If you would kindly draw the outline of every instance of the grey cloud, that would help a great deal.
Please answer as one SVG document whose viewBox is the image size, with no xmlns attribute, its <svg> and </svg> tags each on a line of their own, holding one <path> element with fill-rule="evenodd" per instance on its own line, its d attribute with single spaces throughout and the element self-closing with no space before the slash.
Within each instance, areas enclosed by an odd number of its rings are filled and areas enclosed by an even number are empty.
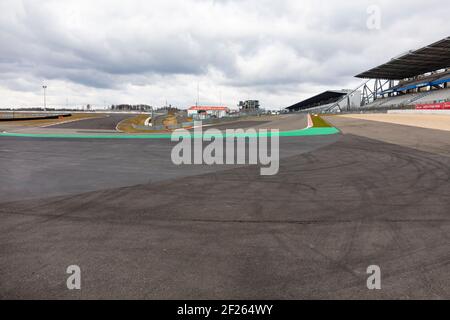
<svg viewBox="0 0 450 320">
<path fill-rule="evenodd" d="M 423 45 L 448 35 L 447 13 L 450 6 L 447 2 L 430 0 L 425 7 L 422 1 L 400 0 L 393 3 L 387 0 L 369 0 L 335 1 L 331 0 L 289 1 L 250 0 L 240 1 L 227 0 L 217 1 L 198 0 L 180 1 L 102 1 L 67 0 L 63 2 L 54 0 L 28 1 L 3 0 L 0 6 L 0 68 L 3 78 L 0 84 L 12 90 L 27 91 L 33 81 L 60 80 L 90 88 L 122 90 L 128 85 L 146 86 L 155 84 L 156 78 L 160 87 L 187 86 L 181 94 L 185 97 L 191 95 L 190 79 L 180 83 L 179 76 L 195 77 L 219 86 L 225 86 L 237 93 L 241 87 L 262 95 L 284 94 L 299 87 L 317 88 L 326 86 L 341 87 L 354 82 L 354 75 L 412 47 Z M 382 29 L 374 31 L 366 29 L 367 7 L 372 4 L 379 5 L 382 10 Z M 419 28 L 425 22 L 436 28 Z"/>
</svg>

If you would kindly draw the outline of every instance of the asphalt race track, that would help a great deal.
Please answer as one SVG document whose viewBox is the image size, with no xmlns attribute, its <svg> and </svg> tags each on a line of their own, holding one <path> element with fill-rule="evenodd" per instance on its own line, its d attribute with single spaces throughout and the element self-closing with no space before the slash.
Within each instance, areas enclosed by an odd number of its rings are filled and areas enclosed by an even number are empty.
<svg viewBox="0 0 450 320">
<path fill-rule="evenodd" d="M 104 130 L 115 130 L 118 123 L 124 120 L 133 116 L 129 114 L 114 114 L 103 117 L 88 119 L 86 119 L 79 121 L 68 122 L 51 126 L 51 128 L 68 129 L 81 129 Z"/>
<path fill-rule="evenodd" d="M 234 129 L 249 128 L 263 124 L 270 122 L 268 121 L 241 121 L 237 122 L 233 122 L 216 125 L 213 125 L 205 127 L 204 130 L 206 130 L 212 128 L 221 130 Z"/>
<path fill-rule="evenodd" d="M 169 151 L 173 145 L 169 140 L 97 140 L 0 137 L 0 298 L 72 298 L 227 299 L 298 299 L 331 298 L 346 299 L 413 298 L 450 299 L 450 132 L 358 120 L 331 118 L 331 122 L 343 131 L 341 135 L 280 138 L 280 172 L 274 176 L 259 176 L 259 166 L 222 167 L 192 166 L 177 167 L 171 164 Z M 82 269 L 82 291 L 69 291 L 66 287 L 66 267 L 75 264 Z M 368 265 L 379 265 L 382 273 L 382 290 L 372 291 L 366 287 Z"/>
</svg>

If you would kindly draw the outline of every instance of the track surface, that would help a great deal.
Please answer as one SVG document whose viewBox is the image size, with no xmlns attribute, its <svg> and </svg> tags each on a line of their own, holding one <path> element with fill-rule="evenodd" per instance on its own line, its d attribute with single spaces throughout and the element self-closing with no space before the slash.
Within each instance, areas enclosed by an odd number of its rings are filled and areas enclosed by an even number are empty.
<svg viewBox="0 0 450 320">
<path fill-rule="evenodd" d="M 212 128 L 221 130 L 232 129 L 250 128 L 268 123 L 270 121 L 236 121 L 238 122 L 234 122 L 221 124 L 209 126 L 204 126 L 204 130 L 210 129 Z"/>
<path fill-rule="evenodd" d="M 151 152 L 167 150 L 165 145 L 132 146 L 130 142 L 73 141 L 74 145 L 65 141 L 25 140 L 20 143 L 12 138 L 2 138 L 2 148 L 13 149 L 23 144 L 30 146 L 17 154 L 0 152 L 2 174 L 12 174 L 17 180 L 9 185 L 20 185 L 20 179 L 52 183 L 71 188 L 71 183 L 84 177 L 87 186 L 92 183 L 88 176 L 104 177 L 115 168 L 120 184 L 130 186 L 104 188 L 112 179 L 98 185 L 99 191 L 80 193 L 50 197 L 57 188 L 49 188 L 47 197 L 35 190 L 36 200 L 18 201 L 3 199 L 0 205 L 0 298 L 170 298 L 289 299 L 316 298 L 450 298 L 450 163 L 449 150 L 438 141 L 450 141 L 450 133 L 368 122 L 348 122 L 332 119 L 343 128 L 343 136 L 291 138 L 282 143 L 283 158 L 278 176 L 260 177 L 258 167 L 250 166 L 207 172 L 200 168 L 165 168 L 161 160 Z M 66 266 L 77 263 L 82 269 L 82 290 L 77 292 L 65 290 Z M 382 269 L 382 290 L 374 292 L 366 289 L 366 268 L 374 263 Z M 131 156 L 128 162 L 121 158 L 132 150 L 150 156 L 148 167 Z M 48 168 L 31 169 L 26 166 L 51 160 Z M 55 158 L 64 148 L 78 150 L 79 156 L 74 152 Z M 57 164 L 61 169 L 53 176 L 46 174 Z M 369 131 L 376 132 L 376 140 L 362 136 Z M 79 176 L 63 176 L 63 168 Z M 136 172 L 135 179 L 124 179 L 130 172 Z M 423 136 L 422 143 L 414 144 L 414 137 Z M 94 152 L 84 164 L 82 156 Z M 12 161 L 16 166 L 5 169 L 5 164 Z M 110 159 L 112 154 L 119 155 L 117 160 Z M 76 157 L 69 165 L 64 161 Z M 137 185 L 139 173 L 143 180 Z"/>
<path fill-rule="evenodd" d="M 96 118 L 78 121 L 69 122 L 61 124 L 51 126 L 50 128 L 68 129 L 90 129 L 95 130 L 93 129 L 104 130 L 115 130 L 118 123 L 124 120 L 133 116 L 129 114 L 125 115 L 117 115 L 110 115 L 100 118 Z"/>
<path fill-rule="evenodd" d="M 168 139 L 135 140 L 73 139 L 11 138 L 2 137 L 0 151 L 0 181 L 9 181 L 0 185 L 0 202 L 39 198 L 60 195 L 68 195 L 77 193 L 143 184 L 236 168 L 233 166 L 175 166 L 171 160 L 171 151 L 175 144 Z M 311 151 L 334 142 L 339 138 L 338 134 L 326 137 L 300 137 L 282 138 L 280 142 L 281 146 L 280 157 L 286 157 Z"/>
</svg>

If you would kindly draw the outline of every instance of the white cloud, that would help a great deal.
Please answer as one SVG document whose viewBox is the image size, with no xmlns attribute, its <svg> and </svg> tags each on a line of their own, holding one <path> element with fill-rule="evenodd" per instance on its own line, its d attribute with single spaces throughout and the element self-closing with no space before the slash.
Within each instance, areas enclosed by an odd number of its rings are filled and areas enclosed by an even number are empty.
<svg viewBox="0 0 450 320">
<path fill-rule="evenodd" d="M 166 100 L 177 106 L 186 107 L 195 102 L 197 81 L 201 88 L 201 102 L 216 103 L 222 102 L 233 106 L 241 99 L 260 99 L 265 107 L 285 106 L 323 90 L 355 87 L 360 81 L 353 76 L 402 52 L 437 40 L 450 34 L 446 16 L 450 5 L 446 2 L 430 0 L 425 7 L 422 1 L 412 0 L 387 1 L 351 0 L 343 2 L 330 0 L 284 1 L 253 0 L 233 1 L 181 0 L 177 1 L 59 0 L 0 0 L 0 107 L 41 105 L 42 98 L 41 87 L 44 82 L 49 86 L 49 105 L 65 105 L 67 99 L 74 104 L 148 103 L 161 106 Z M 367 30 L 366 25 L 366 8 L 374 3 L 382 8 L 381 30 Z"/>
</svg>

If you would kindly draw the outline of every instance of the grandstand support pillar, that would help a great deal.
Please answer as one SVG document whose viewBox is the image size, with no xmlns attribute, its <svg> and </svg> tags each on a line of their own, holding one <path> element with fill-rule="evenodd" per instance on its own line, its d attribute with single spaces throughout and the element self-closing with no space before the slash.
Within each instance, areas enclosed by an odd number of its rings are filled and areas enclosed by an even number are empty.
<svg viewBox="0 0 450 320">
<path fill-rule="evenodd" d="M 379 95 L 385 91 L 385 90 L 390 89 L 392 88 L 394 84 L 393 81 L 389 80 L 384 81 L 384 83 L 382 79 L 372 79 L 372 80 L 368 80 L 364 86 L 363 87 L 362 96 L 362 100 L 361 105 L 363 106 L 368 104 L 378 99 Z M 367 84 L 368 82 L 373 80 L 374 81 L 373 85 L 369 85 Z"/>
<path fill-rule="evenodd" d="M 349 92 L 344 96 L 325 110 L 321 111 L 325 113 L 334 111 L 336 108 L 340 111 L 342 111 L 341 106 L 340 108 L 340 103 L 344 101 L 344 99 L 347 100 L 347 110 L 350 110 L 351 106 L 350 97 L 354 95 L 355 93 L 356 92 L 362 88 L 363 88 L 363 92 L 367 86 L 367 83 L 371 80 L 368 80 L 366 81 L 353 90 Z M 363 103 L 363 101 L 360 102 Z"/>
<path fill-rule="evenodd" d="M 367 84 L 368 83 L 366 83 L 363 88 L 362 101 L 361 105 L 363 106 L 370 103 L 370 99 L 373 95 L 373 92 Z"/>
<path fill-rule="evenodd" d="M 378 87 L 379 79 L 375 79 L 374 83 L 374 87 L 373 90 L 375 97 L 373 98 L 377 99 L 378 97 Z"/>
<path fill-rule="evenodd" d="M 391 89 L 395 86 L 395 84 L 394 80 L 390 80 L 389 83 L 389 88 L 388 86 L 389 91 Z M 392 92 L 391 92 L 387 94 L 389 95 L 387 96 L 391 97 L 392 96 Z"/>
<path fill-rule="evenodd" d="M 381 82 L 381 79 L 375 79 L 374 90 L 375 99 L 377 99 L 380 94 L 383 90 L 382 91 L 383 85 Z"/>
</svg>

